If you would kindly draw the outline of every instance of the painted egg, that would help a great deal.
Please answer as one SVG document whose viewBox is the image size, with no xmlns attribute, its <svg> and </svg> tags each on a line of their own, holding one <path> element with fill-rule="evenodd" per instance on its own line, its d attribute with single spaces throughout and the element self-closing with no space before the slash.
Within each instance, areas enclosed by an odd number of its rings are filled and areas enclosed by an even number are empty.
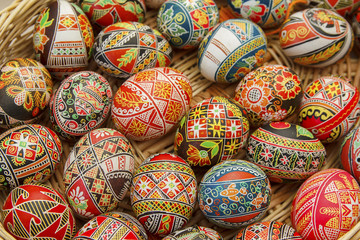
<svg viewBox="0 0 360 240">
<path fill-rule="evenodd" d="M 321 141 L 314 137 L 312 133 L 301 126 L 285 122 L 272 122 L 274 123 L 267 124 L 259 128 L 249 136 L 247 151 L 247 158 L 260 167 L 267 175 L 272 182 L 287 182 L 304 180 L 320 170 L 324 163 L 326 158 L 326 150 Z"/>
<path fill-rule="evenodd" d="M 338 239 L 345 234 L 356 225 L 360 217 L 360 192 L 358 183 L 348 172 L 338 169 L 326 169 L 315 174 L 304 182 L 299 189 L 293 201 L 291 211 L 291 218 L 292 224 L 296 231 L 305 239 L 312 239 L 321 240 L 325 239 L 334 240 Z"/>
<path fill-rule="evenodd" d="M 183 49 L 192 49 L 198 46 L 203 39 L 215 26 L 219 20 L 219 10 L 214 0 L 199 0 L 195 1 L 189 0 L 168 0 L 162 4 L 157 16 L 157 26 L 159 30 L 170 43 L 173 47 Z"/>
<path fill-rule="evenodd" d="M 294 113 L 301 101 L 302 93 L 301 82 L 298 75 L 292 70 L 287 67 L 280 65 L 268 65 L 256 69 L 247 74 L 236 87 L 234 100 L 238 102 L 247 112 L 247 116 L 249 121 L 252 126 L 257 127 L 269 122 L 280 121 L 285 119 Z"/>
<path fill-rule="evenodd" d="M 124 135 L 117 131 L 109 128 L 100 128 L 92 131 L 82 137 L 75 145 L 70 153 L 66 162 L 63 175 L 65 187 L 65 193 L 70 206 L 79 217 L 83 219 L 89 219 L 100 214 L 114 210 L 117 206 L 118 202 L 122 200 L 130 187 L 130 183 L 134 168 L 134 152 L 129 141 L 125 137 Z"/>
<path fill-rule="evenodd" d="M 338 1 L 318 0 L 310 0 L 310 5 L 308 6 L 313 7 L 327 9 L 332 10 L 333 12 L 337 12 L 340 15 L 344 17 L 349 17 L 360 5 L 360 0 L 339 1 Z"/>
<path fill-rule="evenodd" d="M 81 7 L 84 12 L 87 16 L 94 27 L 94 29 L 100 30 L 103 28 L 111 25 L 118 22 L 127 21 L 144 22 L 145 20 L 146 9 L 144 0 L 111 0 L 107 1 L 97 0 L 83 0 L 81 3 Z"/>
<path fill-rule="evenodd" d="M 272 221 L 266 222 L 260 222 L 252 224 L 241 230 L 232 240 L 247 240 L 251 239 L 262 240 L 271 240 L 269 239 L 285 240 L 289 239 L 294 240 L 302 240 L 302 237 L 290 226 L 280 222 Z"/>
<path fill-rule="evenodd" d="M 50 5 L 42 11 L 36 21 L 33 39 L 36 59 L 44 65 L 55 79 L 61 80 L 75 72 L 85 70 L 88 66 L 94 41 L 94 34 L 90 22 L 82 10 L 74 3 L 70 3 L 64 0 L 58 0 Z"/>
<path fill-rule="evenodd" d="M 5 230 L 17 239 L 55 239 L 70 240 L 76 234 L 76 223 L 71 211 L 66 202 L 60 193 L 42 184 L 29 184 L 20 186 L 12 190 L 8 196 L 2 208 L 3 223 Z"/>
<path fill-rule="evenodd" d="M 340 156 L 342 165 L 344 169 L 348 172 L 359 182 L 360 182 L 360 130 L 359 126 L 348 133 L 345 137 L 342 143 L 341 147 Z"/>
<path fill-rule="evenodd" d="M 311 67 L 325 67 L 335 63 L 342 59 L 351 51 L 353 40 L 353 33 L 350 24 L 341 16 L 329 10 L 316 8 L 312 8 L 297 12 L 291 15 L 287 21 L 282 25 L 280 33 L 280 45 L 285 54 L 292 59 L 295 63 Z"/>
<path fill-rule="evenodd" d="M 261 66 L 264 60 L 264 56 L 267 50 L 267 42 L 266 37 L 262 29 L 257 25 L 246 19 L 231 19 L 221 23 L 211 31 L 208 34 L 200 44 L 198 54 L 198 66 L 201 73 L 206 79 L 217 82 L 224 83 L 230 83 L 239 81 L 248 73 L 253 69 Z"/>
<path fill-rule="evenodd" d="M 174 148 L 175 153 L 187 161 L 190 165 L 194 166 L 199 165 L 199 166 L 214 165 L 221 161 L 229 159 L 237 155 L 246 142 L 249 134 L 249 123 L 243 110 L 237 103 L 230 99 L 224 97 L 216 96 L 202 101 L 193 107 L 182 119 L 176 133 Z"/>
<path fill-rule="evenodd" d="M 62 151 L 62 147 L 60 139 L 53 131 L 46 127 L 35 124 L 29 124 L 16 127 L 9 130 L 0 135 L 0 163 L 1 167 L 0 176 L 0 189 L 11 189 L 23 184 L 38 182 L 44 182 L 50 178 L 55 172 L 61 158 Z"/>
<path fill-rule="evenodd" d="M 171 47 L 167 40 L 162 36 L 160 32 L 141 23 L 133 22 L 119 22 L 107 27 L 100 32 L 95 41 L 94 48 L 94 59 L 100 69 L 112 76 L 122 79 L 126 79 L 135 74 L 143 70 L 150 69 L 156 67 L 166 67 L 170 65 L 172 58 L 173 52 Z"/>
<path fill-rule="evenodd" d="M 53 96 L 50 103 L 50 119 L 54 130 L 59 134 L 61 138 L 69 140 L 74 140 L 78 137 L 82 136 L 94 129 L 100 127 L 105 121 L 110 114 L 112 99 L 112 90 L 107 80 L 102 76 L 95 72 L 87 71 L 83 71 L 74 74 L 63 80 L 57 91 Z"/>
<path fill-rule="evenodd" d="M 52 93 L 53 84 L 50 74 L 42 64 L 30 58 L 16 58 L 5 63 L 0 70 L 0 127 L 5 128 L 10 128 L 19 125 L 35 122 L 42 114 L 49 103 Z"/>
<path fill-rule="evenodd" d="M 210 228 L 195 225 L 184 229 L 178 230 L 176 231 L 161 240 L 223 240 L 222 236 L 217 232 L 214 230 Z"/>
<path fill-rule="evenodd" d="M 188 78 L 179 71 L 172 68 L 167 67 L 163 68 L 155 68 L 142 71 L 130 78 L 124 83 L 120 87 L 116 93 L 114 98 L 114 102 L 112 106 L 112 118 L 117 128 L 128 138 L 140 141 L 156 138 L 163 136 L 174 128 L 190 107 L 190 102 L 192 98 L 192 89 Z"/>
<path fill-rule="evenodd" d="M 275 0 L 243 0 L 245 1 L 239 0 L 227 0 L 228 3 L 236 17 L 240 17 L 248 19 L 257 24 L 263 28 L 270 28 L 278 26 L 284 21 L 287 12 L 291 1 L 287 0 L 273 1 Z"/>
<path fill-rule="evenodd" d="M 300 125 L 306 128 L 310 131 L 320 140 L 325 143 L 332 142 L 347 134 L 351 129 L 360 115 L 359 92 L 357 88 L 347 81 L 337 77 L 323 77 L 314 81 L 307 86 L 304 92 L 303 98 L 300 106 L 300 110 L 298 118 Z"/>
<path fill-rule="evenodd" d="M 190 166 L 182 159 L 178 156 L 166 153 L 152 155 L 142 163 L 135 173 L 131 183 L 130 197 L 132 208 L 137 217 L 147 231 L 158 236 L 166 236 L 175 231 L 183 227 L 187 222 L 191 216 L 196 202 L 197 184 L 194 173 Z"/>
<path fill-rule="evenodd" d="M 262 170 L 254 164 L 243 160 L 228 160 L 217 164 L 207 171 L 203 177 L 199 185 L 199 192 L 198 196 L 200 209 L 207 219 L 213 223 L 221 227 L 230 229 L 237 228 L 250 224 L 262 218 L 270 204 L 271 192 L 270 185 L 270 181 Z"/>
<path fill-rule="evenodd" d="M 148 240 L 145 230 L 141 224 L 135 218 L 128 214 L 121 212 L 109 212 L 95 217 L 86 223 L 78 232 L 72 240 L 81 240 L 85 239 L 98 240 L 110 239 L 123 240 Z"/>
</svg>

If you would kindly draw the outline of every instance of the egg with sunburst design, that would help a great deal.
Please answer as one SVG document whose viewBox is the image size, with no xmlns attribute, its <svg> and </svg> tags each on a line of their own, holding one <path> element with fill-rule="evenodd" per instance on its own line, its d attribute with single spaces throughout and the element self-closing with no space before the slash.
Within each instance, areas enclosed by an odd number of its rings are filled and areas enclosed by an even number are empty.
<svg viewBox="0 0 360 240">
<path fill-rule="evenodd" d="M 50 105 L 50 118 L 53 128 L 59 135 L 63 139 L 74 141 L 92 130 L 100 127 L 105 121 L 110 114 L 112 99 L 112 90 L 108 81 L 98 73 L 90 71 L 83 71 L 74 74 L 65 79 L 61 84 L 51 100 Z"/>
<path fill-rule="evenodd" d="M 153 155 L 146 159 L 138 168 L 133 177 L 130 192 L 130 197 L 132 208 L 137 218 L 143 225 L 147 231 L 157 236 L 163 237 L 183 227 L 189 221 L 195 206 L 197 190 L 197 185 L 195 175 L 189 164 L 178 156 L 167 153 L 162 153 Z"/>
</svg>

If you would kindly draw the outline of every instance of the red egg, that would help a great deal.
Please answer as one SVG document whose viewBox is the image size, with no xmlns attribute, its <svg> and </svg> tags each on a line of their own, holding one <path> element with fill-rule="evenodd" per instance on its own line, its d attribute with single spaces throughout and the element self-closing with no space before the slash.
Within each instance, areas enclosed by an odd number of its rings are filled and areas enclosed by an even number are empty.
<svg viewBox="0 0 360 240">
<path fill-rule="evenodd" d="M 319 240 L 327 239 L 328 240 L 334 240 L 339 238 L 345 234 L 353 227 L 357 224 L 360 218 L 360 194 L 359 185 L 355 179 L 346 171 L 339 169 L 328 169 L 319 172 L 313 175 L 302 184 L 293 200 L 291 212 L 291 219 L 293 226 L 296 230 L 304 239 Z"/>
</svg>

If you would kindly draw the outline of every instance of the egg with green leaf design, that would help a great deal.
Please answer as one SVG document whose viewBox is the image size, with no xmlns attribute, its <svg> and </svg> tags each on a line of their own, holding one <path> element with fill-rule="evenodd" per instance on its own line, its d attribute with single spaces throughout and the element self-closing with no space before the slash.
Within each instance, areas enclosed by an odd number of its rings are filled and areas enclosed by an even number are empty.
<svg viewBox="0 0 360 240">
<path fill-rule="evenodd" d="M 304 128 L 295 124 L 284 122 L 272 122 L 261 127 L 251 134 L 249 138 L 247 150 L 247 158 L 260 167 L 267 175 L 272 182 L 291 182 L 304 180 L 320 170 L 324 163 L 326 156 L 326 152 L 325 148 L 319 139 L 315 138 L 311 132 Z"/>
</svg>

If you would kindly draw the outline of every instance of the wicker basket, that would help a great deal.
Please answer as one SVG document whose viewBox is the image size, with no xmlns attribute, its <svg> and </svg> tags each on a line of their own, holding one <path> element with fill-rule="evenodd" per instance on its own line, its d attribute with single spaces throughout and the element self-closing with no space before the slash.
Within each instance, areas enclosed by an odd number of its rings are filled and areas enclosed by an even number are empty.
<svg viewBox="0 0 360 240">
<path fill-rule="evenodd" d="M 39 12 L 51 2 L 56 0 L 15 0 L 12 5 L 0 12 L 0 65 L 11 58 L 20 57 L 33 57 L 32 36 L 33 25 Z M 343 62 L 326 68 L 316 69 L 303 67 L 295 64 L 283 54 L 279 45 L 277 34 L 268 36 L 268 51 L 264 64 L 282 64 L 290 67 L 301 77 L 303 86 L 315 79 L 325 75 L 342 75 L 353 80 L 352 83 L 360 89 L 360 60 L 354 55 L 348 56 Z M 197 66 L 196 51 L 177 51 L 171 66 L 183 72 L 190 79 L 193 90 L 192 106 L 204 99 L 217 95 L 229 97 L 233 96 L 236 84 L 228 85 L 215 84 L 202 77 Z M 272 184 L 272 197 L 271 204 L 263 221 L 277 220 L 291 225 L 290 216 L 290 211 L 292 200 L 300 183 L 294 184 Z M 137 166 L 146 158 L 155 153 L 172 151 L 175 131 L 159 139 L 142 142 L 131 141 L 136 153 L 136 162 Z M 55 174 L 46 184 L 64 194 L 64 186 L 62 176 L 65 161 L 72 147 L 69 143 L 63 141 L 64 152 L 61 162 Z M 234 230 L 228 230 L 217 227 L 204 218 L 197 204 L 194 213 L 187 226 L 195 224 L 211 227 L 216 230 L 226 239 L 230 239 L 238 232 Z M 339 142 L 326 145 L 327 153 L 326 165 L 322 168 L 341 167 L 338 155 L 340 140 Z M 115 92 L 122 83 L 116 79 L 108 76 L 99 70 L 93 61 L 88 68 L 106 76 Z M 341 238 L 342 240 L 355 239 L 360 239 L 360 222 L 349 232 Z M 156 29 L 156 10 L 147 11 L 146 24 Z M 118 210 L 133 214 L 128 194 L 124 201 L 119 204 Z M 0 238 L 7 239 L 14 239 L 4 229 L 0 223 Z M 206 170 L 202 169 L 196 169 L 197 180 L 200 181 Z M 0 206 L 2 206 L 9 192 L 0 192 Z M 47 115 L 41 119 L 41 124 L 49 127 L 49 119 Z M 244 159 L 246 153 L 242 151 L 237 158 Z M 113 128 L 113 124 L 109 119 L 106 126 Z M 77 225 L 81 226 L 84 223 L 79 221 Z M 226 5 L 223 1 L 218 5 Z M 294 122 L 296 117 L 291 118 Z"/>
</svg>

